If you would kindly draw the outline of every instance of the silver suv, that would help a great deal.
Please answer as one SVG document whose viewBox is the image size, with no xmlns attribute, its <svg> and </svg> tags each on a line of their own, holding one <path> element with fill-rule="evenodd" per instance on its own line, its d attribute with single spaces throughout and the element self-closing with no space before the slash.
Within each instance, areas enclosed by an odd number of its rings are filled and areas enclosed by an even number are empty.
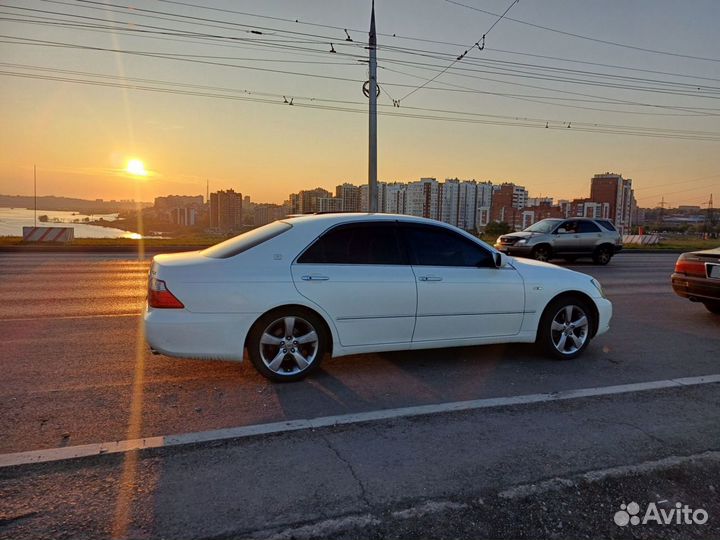
<svg viewBox="0 0 720 540">
<path fill-rule="evenodd" d="M 591 257 L 596 264 L 605 265 L 611 260 L 612 256 L 622 249 L 622 238 L 610 220 L 601 219 L 579 218 L 563 219 L 554 219 L 550 218 L 539 221 L 523 231 L 500 236 L 495 243 L 495 248 L 507 254 L 533 258 L 542 261 L 547 261 L 553 258 L 562 258 L 571 262 L 580 257 Z"/>
</svg>

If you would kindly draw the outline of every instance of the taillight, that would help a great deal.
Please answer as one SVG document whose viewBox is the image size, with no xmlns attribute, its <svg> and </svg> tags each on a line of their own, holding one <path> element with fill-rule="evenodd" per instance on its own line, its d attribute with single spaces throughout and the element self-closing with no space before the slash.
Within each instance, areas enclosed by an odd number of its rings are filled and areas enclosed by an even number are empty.
<svg viewBox="0 0 720 540">
<path fill-rule="evenodd" d="M 155 308 L 176 309 L 180 309 L 184 308 L 183 303 L 172 294 L 167 287 L 165 281 L 152 277 L 150 277 L 148 285 L 148 302 L 149 306 Z"/>
<path fill-rule="evenodd" d="M 705 263 L 693 256 L 681 255 L 677 261 L 675 267 L 675 272 L 679 273 L 683 273 L 687 275 L 705 276 Z"/>
</svg>

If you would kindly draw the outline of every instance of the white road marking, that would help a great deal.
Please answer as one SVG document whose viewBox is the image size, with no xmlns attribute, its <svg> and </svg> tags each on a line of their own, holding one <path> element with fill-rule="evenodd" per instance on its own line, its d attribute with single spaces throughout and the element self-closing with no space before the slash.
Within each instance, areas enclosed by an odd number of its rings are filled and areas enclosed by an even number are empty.
<svg viewBox="0 0 720 540">
<path fill-rule="evenodd" d="M 143 315 L 140 311 L 132 313 L 102 314 L 82 315 L 67 315 L 57 316 L 47 315 L 49 316 L 42 315 L 34 317 L 8 318 L 4 318 L 0 317 L 0 321 L 11 322 L 36 321 L 39 320 L 53 320 L 76 319 L 110 318 L 121 317 L 139 317 Z"/>
<path fill-rule="evenodd" d="M 592 483 L 602 481 L 608 478 L 619 478 L 634 474 L 641 474 L 650 473 L 698 461 L 707 461 L 716 462 L 720 461 L 720 451 L 709 451 L 689 456 L 672 456 L 657 460 L 630 465 L 626 465 L 604 469 L 591 471 L 568 478 L 554 478 L 539 482 L 518 485 L 500 492 L 497 496 L 507 499 L 521 499 L 530 496 L 536 496 L 551 491 L 555 491 L 569 487 L 573 487 L 582 482 Z M 666 499 L 657 503 L 667 502 Z"/>
<path fill-rule="evenodd" d="M 548 393 L 493 398 L 407 407 L 306 419 L 302 419 L 197 432 L 91 444 L 4 454 L 0 454 L 0 468 L 57 461 L 108 454 L 156 448 L 163 448 L 295 431 L 316 429 L 335 426 L 433 414 L 540 403 L 591 397 L 719 383 L 720 373 L 705 376 L 671 379 L 611 386 L 577 389 Z"/>
</svg>

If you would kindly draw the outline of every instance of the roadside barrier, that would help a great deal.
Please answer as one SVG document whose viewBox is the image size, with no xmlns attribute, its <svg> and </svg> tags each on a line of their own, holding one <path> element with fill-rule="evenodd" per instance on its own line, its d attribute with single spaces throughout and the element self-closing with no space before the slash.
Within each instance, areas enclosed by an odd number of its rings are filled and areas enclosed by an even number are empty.
<svg viewBox="0 0 720 540">
<path fill-rule="evenodd" d="M 28 242 L 71 242 L 74 238 L 74 227 L 31 227 L 23 226 L 23 241 Z"/>
<path fill-rule="evenodd" d="M 648 235 L 623 235 L 623 244 L 656 245 L 654 244 L 659 244 L 661 240 L 661 236 L 656 234 L 650 234 Z"/>
</svg>

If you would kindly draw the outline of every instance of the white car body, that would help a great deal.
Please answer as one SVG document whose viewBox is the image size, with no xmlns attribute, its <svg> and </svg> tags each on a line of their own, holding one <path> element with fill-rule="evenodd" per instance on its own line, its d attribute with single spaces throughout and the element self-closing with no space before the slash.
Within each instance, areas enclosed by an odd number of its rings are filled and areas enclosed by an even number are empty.
<svg viewBox="0 0 720 540">
<path fill-rule="evenodd" d="M 200 251 L 154 256 L 150 277 L 162 280 L 183 305 L 183 309 L 162 309 L 147 307 L 144 315 L 146 338 L 153 351 L 175 357 L 242 361 L 248 333 L 259 318 L 270 311 L 285 306 L 303 306 L 323 318 L 331 335 L 331 354 L 336 357 L 371 352 L 536 341 L 541 316 L 548 303 L 562 293 L 570 292 L 589 298 L 596 311 L 592 335 L 600 335 L 608 330 L 613 307 L 590 276 L 545 263 L 502 256 L 502 267 L 482 268 L 470 267 L 352 264 L 299 264 L 296 259 L 324 232 L 340 224 L 367 222 L 396 222 L 402 224 L 421 224 L 448 229 L 468 239 L 497 256 L 495 249 L 460 229 L 432 220 L 401 215 L 379 214 L 322 214 L 288 218 L 282 221 L 292 226 L 286 231 L 237 255 L 227 258 L 212 258 Z"/>
</svg>

